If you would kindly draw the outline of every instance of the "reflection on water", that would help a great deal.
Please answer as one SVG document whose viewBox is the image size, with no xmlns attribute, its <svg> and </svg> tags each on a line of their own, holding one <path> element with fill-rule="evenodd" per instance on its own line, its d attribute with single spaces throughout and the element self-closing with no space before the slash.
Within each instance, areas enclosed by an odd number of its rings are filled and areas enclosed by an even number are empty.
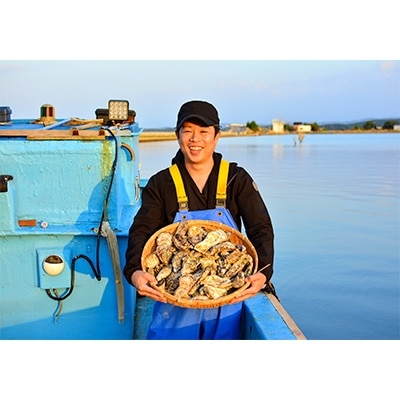
<svg viewBox="0 0 400 400">
<path fill-rule="evenodd" d="M 273 221 L 276 235 L 276 256 L 273 280 L 282 303 L 309 339 L 400 339 L 400 274 L 399 270 L 400 260 L 399 248 L 400 240 L 400 134 L 349 134 L 345 135 L 305 135 L 303 142 L 295 145 L 292 135 L 275 136 L 224 138 L 219 141 L 218 150 L 228 160 L 237 162 L 253 176 L 268 207 Z M 142 177 L 148 177 L 155 172 L 168 166 L 177 149 L 177 142 L 141 143 Z"/>
</svg>

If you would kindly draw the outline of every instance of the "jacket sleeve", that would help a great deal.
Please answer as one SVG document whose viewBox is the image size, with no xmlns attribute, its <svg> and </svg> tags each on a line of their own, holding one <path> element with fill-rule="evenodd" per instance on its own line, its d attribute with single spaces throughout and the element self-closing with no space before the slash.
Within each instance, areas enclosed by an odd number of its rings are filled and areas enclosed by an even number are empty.
<svg viewBox="0 0 400 400">
<path fill-rule="evenodd" d="M 169 175 L 164 171 L 151 177 L 148 182 L 142 193 L 142 204 L 135 217 L 129 231 L 128 244 L 126 252 L 126 261 L 123 272 L 126 279 L 131 285 L 131 277 L 134 272 L 141 269 L 141 256 L 143 248 L 151 235 L 164 226 L 172 223 L 175 213 L 170 209 L 175 207 L 172 196 L 166 199 L 162 193 L 168 193 L 168 186 L 172 184 L 172 179 L 167 180 Z"/>
<path fill-rule="evenodd" d="M 257 252 L 259 260 L 258 269 L 270 264 L 270 266 L 262 271 L 266 277 L 268 282 L 271 278 L 273 273 L 274 251 L 274 232 L 272 222 L 267 208 L 258 190 L 257 186 L 250 175 L 242 167 L 237 167 L 235 176 L 228 188 L 232 200 L 228 206 L 231 210 L 232 214 L 240 216 L 244 226 L 246 235 L 254 246 Z"/>
</svg>

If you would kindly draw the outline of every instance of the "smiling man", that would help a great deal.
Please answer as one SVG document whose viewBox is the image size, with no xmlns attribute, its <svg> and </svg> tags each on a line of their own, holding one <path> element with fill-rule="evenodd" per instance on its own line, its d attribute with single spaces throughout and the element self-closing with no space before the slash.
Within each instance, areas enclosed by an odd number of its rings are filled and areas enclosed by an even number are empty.
<svg viewBox="0 0 400 400">
<path fill-rule="evenodd" d="M 250 175 L 235 163 L 223 162 L 221 154 L 215 152 L 220 135 L 220 122 L 218 112 L 212 104 L 204 101 L 194 100 L 183 104 L 178 113 L 176 128 L 176 135 L 180 148 L 172 161 L 172 166 L 161 171 L 152 176 L 143 191 L 141 208 L 136 215 L 130 230 L 124 274 L 129 283 L 135 286 L 139 294 L 156 300 L 153 312 L 153 319 L 147 335 L 147 339 L 240 339 L 241 331 L 242 301 L 257 294 L 270 280 L 273 272 L 274 236 L 271 220 L 267 209 Z M 149 283 L 156 282 L 156 277 L 141 269 L 141 253 L 148 239 L 158 230 L 170 224 L 186 219 L 211 220 L 221 222 L 240 231 L 243 223 L 247 236 L 257 251 L 259 262 L 258 269 L 264 268 L 262 272 L 257 272 L 246 279 L 251 285 L 229 304 L 216 308 L 194 309 L 175 306 L 167 303 L 161 292 L 151 287 Z M 217 196 L 218 178 L 223 171 L 225 165 L 227 175 L 226 198 L 222 200 Z M 187 200 L 183 203 L 179 202 L 176 174 L 180 177 Z"/>
</svg>

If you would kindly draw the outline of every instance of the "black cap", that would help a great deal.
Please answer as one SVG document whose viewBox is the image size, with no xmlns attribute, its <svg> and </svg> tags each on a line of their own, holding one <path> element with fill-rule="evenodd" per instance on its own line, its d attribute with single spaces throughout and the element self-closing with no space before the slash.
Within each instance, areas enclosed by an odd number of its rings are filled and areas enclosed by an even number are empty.
<svg viewBox="0 0 400 400">
<path fill-rule="evenodd" d="M 176 129 L 179 130 L 184 122 L 190 119 L 199 120 L 205 124 L 205 126 L 219 126 L 220 122 L 217 109 L 213 105 L 209 103 L 204 101 L 194 100 L 183 104 L 180 109 L 178 113 Z"/>
</svg>

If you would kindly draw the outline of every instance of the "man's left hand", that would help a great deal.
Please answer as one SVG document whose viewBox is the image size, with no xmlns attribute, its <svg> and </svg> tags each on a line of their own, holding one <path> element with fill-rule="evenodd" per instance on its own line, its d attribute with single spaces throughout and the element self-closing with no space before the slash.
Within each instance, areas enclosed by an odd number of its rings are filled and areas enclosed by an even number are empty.
<svg viewBox="0 0 400 400">
<path fill-rule="evenodd" d="M 254 296 L 255 295 L 262 289 L 266 282 L 266 277 L 263 273 L 259 272 L 257 272 L 257 273 L 248 277 L 246 281 L 250 283 L 250 286 L 236 297 L 232 300 L 231 300 L 229 304 L 234 304 L 245 300 Z"/>
</svg>

